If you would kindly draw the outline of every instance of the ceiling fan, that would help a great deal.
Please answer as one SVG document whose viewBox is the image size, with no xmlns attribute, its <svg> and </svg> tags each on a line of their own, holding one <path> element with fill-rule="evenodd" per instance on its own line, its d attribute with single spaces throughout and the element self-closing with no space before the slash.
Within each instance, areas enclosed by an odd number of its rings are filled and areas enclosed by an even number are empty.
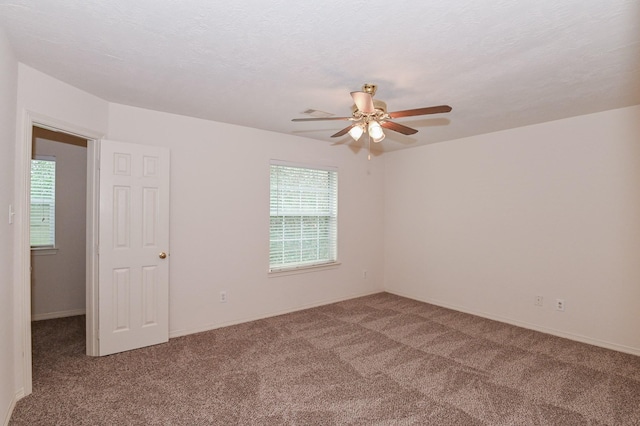
<svg viewBox="0 0 640 426">
<path fill-rule="evenodd" d="M 397 118 L 450 112 L 452 108 L 446 105 L 427 107 L 391 112 L 387 112 L 387 107 L 385 102 L 373 98 L 378 87 L 373 84 L 364 84 L 361 91 L 355 91 L 350 93 L 354 101 L 351 117 L 296 118 L 291 121 L 318 121 L 341 120 L 353 121 L 351 125 L 330 136 L 333 137 L 340 137 L 348 133 L 356 142 L 366 132 L 371 140 L 377 143 L 385 138 L 383 128 L 407 135 L 415 134 L 419 131 L 390 120 Z"/>
</svg>

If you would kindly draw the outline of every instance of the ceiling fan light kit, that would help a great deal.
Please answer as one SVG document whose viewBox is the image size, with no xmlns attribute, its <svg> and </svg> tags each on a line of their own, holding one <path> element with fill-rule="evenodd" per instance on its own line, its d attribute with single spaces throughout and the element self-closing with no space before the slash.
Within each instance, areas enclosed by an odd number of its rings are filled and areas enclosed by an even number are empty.
<svg viewBox="0 0 640 426">
<path fill-rule="evenodd" d="M 376 142 L 377 142 L 383 139 L 384 133 L 381 126 L 379 122 L 375 120 L 373 120 L 369 122 L 368 127 L 368 132 L 372 139 Z"/>
<path fill-rule="evenodd" d="M 451 112 L 452 108 L 447 105 L 443 105 L 391 112 L 387 113 L 387 107 L 385 102 L 373 98 L 377 90 L 377 86 L 373 84 L 363 84 L 362 91 L 350 92 L 354 103 L 351 117 L 299 118 L 291 121 L 310 121 L 343 120 L 355 122 L 330 137 L 341 137 L 348 133 L 357 142 L 365 132 L 369 134 L 369 141 L 380 142 L 385 138 L 384 128 L 406 135 L 416 134 L 418 130 L 391 121 L 391 119 L 412 116 Z"/>
<path fill-rule="evenodd" d="M 356 125 L 354 125 L 348 132 L 351 137 L 356 141 L 358 141 L 364 132 L 364 127 L 360 124 Z"/>
</svg>

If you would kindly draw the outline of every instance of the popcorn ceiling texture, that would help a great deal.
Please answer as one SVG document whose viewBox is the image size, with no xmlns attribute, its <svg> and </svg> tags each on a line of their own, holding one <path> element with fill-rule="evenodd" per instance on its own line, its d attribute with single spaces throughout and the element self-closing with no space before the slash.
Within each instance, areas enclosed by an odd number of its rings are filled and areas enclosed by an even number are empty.
<svg viewBox="0 0 640 426">
<path fill-rule="evenodd" d="M 309 108 L 332 112 L 339 116 L 350 115 L 350 91 L 359 90 L 364 82 L 379 84 L 378 98 L 387 102 L 390 111 L 444 104 L 454 107 L 451 114 L 401 119 L 402 123 L 420 130 L 415 136 L 403 136 L 390 131 L 382 145 L 387 151 L 627 106 L 640 103 L 640 2 L 633 0 L 545 0 L 526 2 L 495 0 L 382 1 L 370 0 L 308 2 L 241 0 L 232 2 L 128 0 L 44 2 L 37 0 L 0 0 L 0 20 L 20 62 L 111 102 L 330 141 L 342 123 L 291 123 L 291 118 L 302 117 L 301 112 Z"/>
<path fill-rule="evenodd" d="M 34 351 L 34 392 L 17 403 L 10 425 L 197 425 L 266 424 L 439 425 L 635 425 L 640 424 L 640 357 L 607 350 L 388 294 L 379 294 L 170 340 L 165 344 L 99 358 L 84 356 L 84 316 L 33 323 Z"/>
</svg>

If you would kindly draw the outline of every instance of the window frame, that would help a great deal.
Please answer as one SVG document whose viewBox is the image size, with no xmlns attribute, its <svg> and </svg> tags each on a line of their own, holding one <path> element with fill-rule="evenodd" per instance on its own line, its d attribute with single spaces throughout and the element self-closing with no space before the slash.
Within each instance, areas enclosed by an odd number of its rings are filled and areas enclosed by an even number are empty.
<svg viewBox="0 0 640 426">
<path fill-rule="evenodd" d="M 278 160 L 270 160 L 269 165 L 269 249 L 268 272 L 271 276 L 284 275 L 309 272 L 318 270 L 335 268 L 340 264 L 338 256 L 338 223 L 339 219 L 338 206 L 339 193 L 338 186 L 339 176 L 338 167 L 314 164 L 306 164 L 294 162 Z M 333 195 L 328 205 L 331 212 L 328 216 L 330 223 L 329 227 L 330 245 L 330 258 L 321 260 L 319 259 L 307 262 L 293 262 L 272 264 L 272 207 L 273 203 L 272 196 L 272 170 L 274 166 L 332 173 L 332 187 L 327 189 L 333 193 Z M 313 217 L 324 217 L 321 215 L 313 215 Z M 301 243 L 304 239 L 301 235 L 300 239 Z"/>
</svg>

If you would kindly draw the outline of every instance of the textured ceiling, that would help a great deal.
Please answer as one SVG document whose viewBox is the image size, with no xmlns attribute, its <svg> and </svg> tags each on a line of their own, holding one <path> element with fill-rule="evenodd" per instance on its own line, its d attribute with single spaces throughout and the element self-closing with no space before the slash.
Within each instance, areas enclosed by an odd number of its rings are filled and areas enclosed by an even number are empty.
<svg viewBox="0 0 640 426">
<path fill-rule="evenodd" d="M 433 0 L 429 1 L 331 0 L 310 2 L 287 0 L 239 0 L 231 1 L 183 0 L 63 0 L 0 0 L 0 23 L 21 62 L 108 101 L 323 140 L 329 143 L 349 144 L 349 135 L 336 140 L 329 137 L 349 123 L 340 121 L 293 123 L 290 119 L 305 117 L 301 112 L 310 108 L 345 116 L 350 114 L 350 91 L 359 90 L 364 82 L 378 84 L 376 98 L 386 101 L 390 111 L 444 104 L 454 107 L 450 114 L 402 118 L 395 121 L 419 129 L 416 135 L 405 136 L 389 131 L 381 145 L 385 151 L 432 143 L 640 103 L 640 2 L 636 0 Z"/>
</svg>

